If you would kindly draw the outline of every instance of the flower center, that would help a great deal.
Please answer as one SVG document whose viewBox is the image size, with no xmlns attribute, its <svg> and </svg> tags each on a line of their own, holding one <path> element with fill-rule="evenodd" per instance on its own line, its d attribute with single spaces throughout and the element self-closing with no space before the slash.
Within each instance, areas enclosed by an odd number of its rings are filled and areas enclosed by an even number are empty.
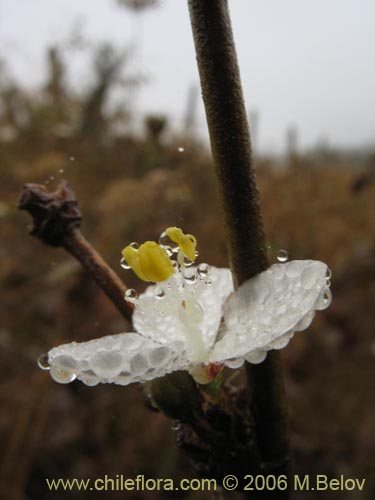
<svg viewBox="0 0 375 500">
<path fill-rule="evenodd" d="M 204 289 L 211 284 L 209 266 L 203 263 L 196 267 L 193 264 L 198 254 L 196 250 L 197 240 L 193 235 L 185 234 L 179 227 L 169 227 L 159 237 L 159 244 L 149 241 L 140 246 L 134 243 L 127 246 L 122 252 L 123 257 L 122 266 L 133 270 L 137 276 L 143 280 L 156 282 L 158 286 L 148 289 L 153 291 L 152 299 L 146 292 L 146 297 L 138 299 L 135 290 L 128 290 L 125 295 L 125 299 L 131 302 L 149 314 L 157 314 L 168 317 L 178 322 L 180 330 L 184 335 L 191 349 L 192 359 L 202 362 L 208 359 L 208 352 L 203 338 L 202 327 L 204 316 L 204 312 L 199 300 Z"/>
</svg>

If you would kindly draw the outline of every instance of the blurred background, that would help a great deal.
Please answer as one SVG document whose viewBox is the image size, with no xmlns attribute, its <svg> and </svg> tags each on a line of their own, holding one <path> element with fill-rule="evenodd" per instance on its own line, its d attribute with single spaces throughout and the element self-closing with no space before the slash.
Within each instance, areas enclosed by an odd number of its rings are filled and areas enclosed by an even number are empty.
<svg viewBox="0 0 375 500">
<path fill-rule="evenodd" d="M 17 211 L 17 197 L 24 182 L 37 182 L 55 190 L 60 179 L 67 179 L 77 194 L 84 215 L 82 230 L 88 239 L 128 284 L 140 291 L 143 285 L 120 267 L 120 251 L 128 242 L 156 239 L 166 226 L 177 225 L 198 236 L 200 261 L 226 267 L 226 245 L 216 191 L 186 3 L 169 0 L 93 0 L 89 2 L 37 0 L 0 1 L 0 273 L 1 287 L 0 340 L 0 457 L 1 495 L 10 500 L 57 498 L 89 498 L 84 492 L 48 492 L 44 479 L 145 474 L 150 477 L 195 477 L 187 460 L 177 449 L 172 423 L 147 407 L 147 387 L 85 386 L 79 382 L 60 387 L 36 367 L 36 358 L 53 346 L 73 340 L 81 341 L 126 330 L 126 323 L 78 264 L 62 250 L 47 248 L 27 234 L 28 214 Z M 375 6 L 372 0 L 333 0 L 328 2 L 229 0 L 260 186 L 270 263 L 276 261 L 277 252 L 285 249 L 291 258 L 324 260 L 332 270 L 333 304 L 317 317 L 309 331 L 295 338 L 285 351 L 288 398 L 296 473 L 367 478 L 366 492 L 336 492 L 339 499 L 369 499 L 375 496 L 374 299 L 374 194 L 375 68 L 370 62 L 374 44 Z M 202 499 L 202 493 L 173 493 L 160 498 Z M 128 492 L 125 498 L 159 498 L 157 492 Z M 332 492 L 321 492 L 319 499 L 336 498 Z M 105 498 L 117 498 L 121 493 L 106 492 Z M 302 492 L 297 498 L 315 498 Z"/>
</svg>

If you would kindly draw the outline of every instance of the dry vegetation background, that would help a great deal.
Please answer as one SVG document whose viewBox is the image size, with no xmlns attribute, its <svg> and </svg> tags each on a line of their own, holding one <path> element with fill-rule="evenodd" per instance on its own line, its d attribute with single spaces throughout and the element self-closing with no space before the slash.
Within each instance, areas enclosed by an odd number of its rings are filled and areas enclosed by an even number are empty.
<svg viewBox="0 0 375 500">
<path fill-rule="evenodd" d="M 101 477 L 105 474 L 133 477 L 138 473 L 153 477 L 193 477 L 188 462 L 178 451 L 170 421 L 147 408 L 147 388 L 102 385 L 91 389 L 77 382 L 67 386 L 58 385 L 36 367 L 37 355 L 62 342 L 85 340 L 125 330 L 128 326 L 103 294 L 73 259 L 61 250 L 49 248 L 27 235 L 28 214 L 16 210 L 18 192 L 24 182 L 44 183 L 53 190 L 62 177 L 73 185 L 84 214 L 83 233 L 130 285 L 140 289 L 140 283 L 119 267 L 120 251 L 127 242 L 155 239 L 166 226 L 179 225 L 199 238 L 200 259 L 219 266 L 226 266 L 225 238 L 215 189 L 211 160 L 205 148 L 187 136 L 172 139 L 164 117 L 148 117 L 142 138 L 121 131 L 120 123 L 132 123 L 126 109 L 106 113 L 107 94 L 119 81 L 121 58 L 107 45 L 96 51 L 94 61 L 95 84 L 78 96 L 66 84 L 64 63 L 57 47 L 48 51 L 48 73 L 44 86 L 33 93 L 10 81 L 4 68 L 1 73 L 0 158 L 0 277 L 1 281 L 0 346 L 0 384 L 1 495 L 12 500 L 59 498 L 92 498 L 92 493 L 49 493 L 43 478 Z M 320 313 L 309 331 L 296 337 L 285 352 L 288 396 L 296 472 L 303 474 L 323 474 L 367 478 L 367 493 L 337 493 L 340 500 L 375 497 L 375 432 L 373 307 L 374 303 L 374 207 L 373 158 L 322 152 L 291 157 L 282 167 L 277 159 L 256 158 L 271 263 L 279 249 L 287 249 L 291 257 L 325 260 L 332 269 L 333 304 L 327 311 Z M 130 492 L 126 495 L 106 493 L 105 498 L 158 498 L 157 494 Z M 202 499 L 202 493 L 164 495 L 159 498 Z M 320 493 L 321 499 L 336 498 L 332 493 Z M 301 492 L 298 498 L 317 498 Z M 182 143 L 185 149 L 182 153 L 177 150 Z"/>
</svg>

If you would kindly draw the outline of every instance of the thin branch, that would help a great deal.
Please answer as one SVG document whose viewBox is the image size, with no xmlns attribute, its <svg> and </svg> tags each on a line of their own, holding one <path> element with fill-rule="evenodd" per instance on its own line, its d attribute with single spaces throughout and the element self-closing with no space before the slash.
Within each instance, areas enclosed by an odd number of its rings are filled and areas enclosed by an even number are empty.
<svg viewBox="0 0 375 500">
<path fill-rule="evenodd" d="M 63 248 L 76 257 L 125 318 L 131 323 L 134 306 L 123 299 L 126 287 L 118 276 L 84 237 L 79 229 L 82 217 L 76 197 L 70 185 L 63 179 L 55 192 L 49 192 L 43 185 L 33 184 L 25 184 L 21 193 L 19 201 L 19 209 L 28 211 L 33 219 L 33 224 L 30 230 L 31 234 L 41 240 L 46 245 Z"/>
<path fill-rule="evenodd" d="M 249 131 L 244 103 L 240 77 L 227 0 L 188 0 L 202 90 L 216 171 L 227 234 L 229 258 L 235 282 L 239 285 L 248 279 L 267 268 L 267 261 L 259 195 L 253 162 Z M 248 371 L 253 397 L 258 444 L 265 461 L 285 464 L 290 458 L 286 417 L 286 407 L 283 387 L 281 362 L 279 353 L 273 352 L 268 355 L 267 359 L 263 364 L 248 366 Z"/>
</svg>

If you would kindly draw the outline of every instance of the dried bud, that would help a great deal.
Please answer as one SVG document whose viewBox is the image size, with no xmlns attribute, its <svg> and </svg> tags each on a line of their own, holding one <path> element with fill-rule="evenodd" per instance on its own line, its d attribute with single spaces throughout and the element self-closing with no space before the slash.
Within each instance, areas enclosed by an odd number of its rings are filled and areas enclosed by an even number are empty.
<svg viewBox="0 0 375 500">
<path fill-rule="evenodd" d="M 43 185 L 29 183 L 24 185 L 19 199 L 18 208 L 21 210 L 26 210 L 31 214 L 33 221 L 30 231 L 32 235 L 42 240 L 45 244 L 56 247 L 62 246 L 66 235 L 74 229 L 79 227 L 82 219 L 80 209 L 75 194 L 67 181 L 62 180 L 58 186 L 57 190 L 53 192 L 49 192 Z"/>
</svg>

